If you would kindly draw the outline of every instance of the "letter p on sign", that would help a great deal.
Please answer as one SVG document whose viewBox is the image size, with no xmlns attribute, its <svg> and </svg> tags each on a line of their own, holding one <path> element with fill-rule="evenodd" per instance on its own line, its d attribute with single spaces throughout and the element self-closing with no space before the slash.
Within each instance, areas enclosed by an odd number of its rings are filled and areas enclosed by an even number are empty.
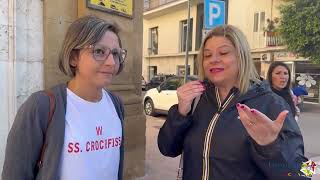
<svg viewBox="0 0 320 180">
<path fill-rule="evenodd" d="M 205 7 L 204 14 L 205 29 L 211 29 L 217 26 L 225 24 L 225 3 L 224 1 L 216 0 L 205 0 L 205 2 L 204 9 Z"/>
</svg>

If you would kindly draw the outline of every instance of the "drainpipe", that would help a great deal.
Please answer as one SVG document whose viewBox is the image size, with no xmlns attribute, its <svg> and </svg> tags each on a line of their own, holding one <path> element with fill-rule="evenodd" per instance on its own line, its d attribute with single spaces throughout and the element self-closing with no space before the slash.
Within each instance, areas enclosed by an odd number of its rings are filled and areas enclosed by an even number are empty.
<svg viewBox="0 0 320 180">
<path fill-rule="evenodd" d="M 190 15 L 191 3 L 190 1 L 192 0 L 188 0 L 188 11 L 187 26 L 186 44 L 185 60 L 185 70 L 184 83 L 188 82 L 187 81 L 188 67 L 188 62 L 189 50 L 188 46 L 189 48 L 189 39 L 190 33 L 189 35 L 190 25 Z"/>
</svg>

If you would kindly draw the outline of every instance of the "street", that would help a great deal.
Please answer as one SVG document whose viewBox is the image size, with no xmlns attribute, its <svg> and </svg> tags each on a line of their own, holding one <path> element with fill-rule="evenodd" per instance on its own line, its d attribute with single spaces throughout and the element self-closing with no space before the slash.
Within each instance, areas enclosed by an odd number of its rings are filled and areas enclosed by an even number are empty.
<svg viewBox="0 0 320 180">
<path fill-rule="evenodd" d="M 176 179 L 177 171 L 179 164 L 180 157 L 174 158 L 164 157 L 159 151 L 157 145 L 157 137 L 159 129 L 165 121 L 166 116 L 161 116 L 155 117 L 147 116 L 146 143 L 146 167 L 145 171 L 146 175 L 138 180 L 164 180 L 162 179 L 171 180 Z M 320 122 L 319 116 L 320 114 L 320 105 L 304 104 L 304 110 L 301 115 L 300 119 L 298 123 L 301 129 L 303 135 L 305 147 L 305 155 L 319 163 L 320 163 L 320 144 L 318 139 L 320 134 L 319 132 Z M 312 177 L 312 180 L 320 180 L 320 175 Z"/>
<path fill-rule="evenodd" d="M 158 132 L 160 128 L 163 124 L 165 120 L 166 116 L 159 116 L 157 117 L 147 116 L 147 120 L 146 139 L 146 157 L 145 172 L 145 176 L 139 179 L 140 180 L 164 180 L 162 179 L 171 180 L 176 179 L 177 174 L 177 170 L 179 165 L 180 156 L 175 158 L 166 157 L 162 155 L 159 151 L 157 144 L 157 140 Z"/>
<path fill-rule="evenodd" d="M 305 153 L 307 157 L 313 159 L 318 162 L 320 163 L 320 146 L 319 139 L 320 133 L 319 129 L 320 125 L 320 117 L 319 119 L 320 113 L 320 105 L 306 104 L 305 103 L 304 108 L 299 121 L 299 125 L 303 135 L 305 148 Z"/>
</svg>

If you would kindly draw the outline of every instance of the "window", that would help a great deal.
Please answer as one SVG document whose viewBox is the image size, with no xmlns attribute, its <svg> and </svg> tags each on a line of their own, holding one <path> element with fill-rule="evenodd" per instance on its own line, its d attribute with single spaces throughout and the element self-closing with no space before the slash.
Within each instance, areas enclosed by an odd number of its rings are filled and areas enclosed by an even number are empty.
<svg viewBox="0 0 320 180">
<path fill-rule="evenodd" d="M 258 23 L 259 17 L 259 13 L 255 13 L 254 16 L 254 27 L 253 32 L 258 32 Z"/>
<path fill-rule="evenodd" d="M 154 55 L 158 54 L 158 27 L 153 27 L 155 28 L 151 28 L 150 31 L 150 38 L 149 45 L 150 53 L 149 51 L 150 55 L 152 55 L 150 54 Z"/>
<path fill-rule="evenodd" d="M 265 12 L 260 12 L 260 32 L 263 31 L 263 30 L 265 26 Z"/>
<path fill-rule="evenodd" d="M 149 9 L 149 6 L 150 8 L 149 0 L 144 0 L 144 10 Z"/>
<path fill-rule="evenodd" d="M 160 0 L 159 5 L 162 5 L 167 3 L 167 0 Z"/>
<path fill-rule="evenodd" d="M 157 66 L 149 66 L 149 80 L 154 77 L 157 73 Z"/>
<path fill-rule="evenodd" d="M 177 73 L 178 77 L 180 75 L 185 75 L 185 66 L 183 65 L 178 65 L 177 68 Z M 188 65 L 188 74 L 186 75 L 190 75 L 190 65 Z"/>
<path fill-rule="evenodd" d="M 265 12 L 256 12 L 258 13 L 254 13 L 254 21 L 253 32 L 263 31 L 265 24 Z"/>
<path fill-rule="evenodd" d="M 185 52 L 186 50 L 187 34 L 187 20 L 184 20 L 180 22 L 180 28 L 181 26 L 180 31 L 181 29 L 180 34 L 180 45 L 181 49 L 180 50 L 181 52 Z M 192 35 L 193 29 L 192 31 L 193 27 L 193 19 L 190 19 L 190 26 L 189 33 L 188 46 L 188 50 L 191 51 L 192 49 Z"/>
</svg>

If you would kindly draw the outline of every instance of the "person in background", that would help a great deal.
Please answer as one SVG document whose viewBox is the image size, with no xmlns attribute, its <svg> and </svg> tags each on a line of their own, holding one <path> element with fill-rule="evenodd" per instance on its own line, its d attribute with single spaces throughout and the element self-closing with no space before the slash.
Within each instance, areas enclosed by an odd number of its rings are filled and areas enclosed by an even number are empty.
<svg viewBox="0 0 320 180">
<path fill-rule="evenodd" d="M 289 68 L 285 63 L 277 61 L 278 62 L 273 62 L 270 66 L 267 75 L 267 80 L 268 80 L 271 87 L 272 91 L 281 97 L 289 104 L 290 108 L 290 112 L 291 112 L 297 121 L 300 114 L 300 111 L 297 105 L 298 103 L 298 97 L 295 96 L 291 90 L 291 73 Z"/>
<path fill-rule="evenodd" d="M 123 172 L 123 129 L 124 111 L 122 102 L 105 87 L 111 84 L 112 80 L 123 68 L 127 52 L 122 46 L 117 27 L 105 20 L 92 16 L 85 16 L 72 23 L 68 29 L 63 42 L 59 57 L 59 63 L 60 71 L 72 78 L 69 82 L 58 85 L 50 89 L 53 96 L 48 95 L 43 91 L 36 92 L 30 96 L 24 104 L 20 107 L 8 136 L 5 155 L 5 159 L 2 174 L 2 180 L 47 180 L 51 179 L 68 180 L 74 179 L 79 180 L 86 180 L 90 179 L 99 180 L 121 180 Z M 50 122 L 48 116 L 51 106 L 49 97 L 54 97 L 55 101 L 54 113 Z M 38 160 L 43 156 L 41 164 Z"/>
<path fill-rule="evenodd" d="M 161 153 L 166 156 L 177 157 L 183 153 L 183 180 L 236 180 L 261 180 L 308 179 L 299 175 L 302 162 L 307 161 L 304 155 L 304 145 L 300 130 L 292 114 L 287 111 L 291 109 L 286 102 L 271 91 L 269 84 L 265 81 L 261 81 L 252 60 L 249 45 L 243 33 L 236 27 L 229 25 L 224 25 L 215 28 L 209 32 L 202 43 L 199 53 L 199 76 L 201 80 L 189 82 L 177 89 L 178 103 L 170 108 L 167 118 L 158 135 L 158 146 Z M 200 100 L 194 105 L 196 99 Z M 193 112 L 193 106 L 196 106 Z"/>
</svg>

